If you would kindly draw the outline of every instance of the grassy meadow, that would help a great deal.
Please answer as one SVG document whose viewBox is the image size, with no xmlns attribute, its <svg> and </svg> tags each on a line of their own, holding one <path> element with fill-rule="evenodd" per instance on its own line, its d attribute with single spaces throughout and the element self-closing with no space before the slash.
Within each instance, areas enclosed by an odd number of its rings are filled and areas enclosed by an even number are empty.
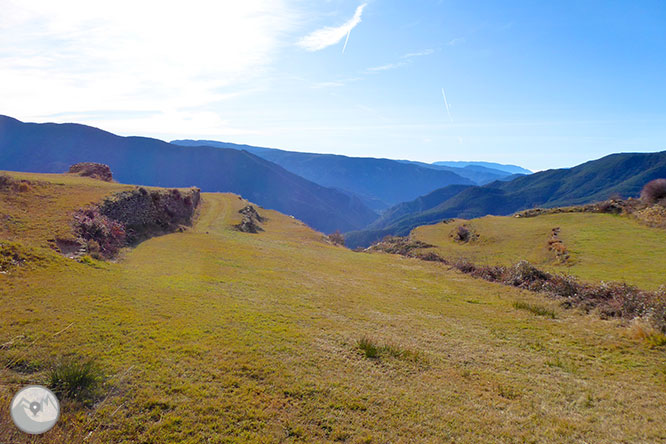
<svg viewBox="0 0 666 444">
<path fill-rule="evenodd" d="M 61 419 L 54 429 L 38 438 L 20 434 L 12 425 L 5 406 L 0 412 L 0 442 L 173 443 L 293 443 L 298 442 L 423 443 L 666 443 L 666 348 L 646 345 L 624 324 L 561 308 L 542 296 L 468 277 L 441 264 L 385 254 L 356 253 L 327 242 L 322 234 L 281 213 L 258 209 L 268 220 L 259 234 L 242 233 L 232 228 L 241 219 L 238 210 L 248 203 L 233 194 L 203 194 L 197 222 L 189 231 L 153 238 L 125 251 L 116 262 L 76 261 L 64 258 L 47 248 L 47 239 L 68 230 L 67 213 L 127 186 L 71 177 L 19 174 L 37 183 L 18 197 L 0 193 L 0 241 L 19 242 L 29 254 L 27 262 L 0 275 L 0 405 L 6 406 L 22 384 L 48 383 L 51 368 L 61 360 L 93 358 L 105 376 L 98 397 L 90 404 L 64 400 Z M 562 220 L 526 219 L 520 232 L 544 245 L 538 230 L 561 226 L 561 236 L 573 253 L 581 272 L 611 273 L 599 264 L 582 265 L 583 252 L 594 250 L 603 223 L 624 225 L 640 233 L 642 228 L 606 216 L 591 220 L 587 236 L 569 230 Z M 513 250 L 497 246 L 504 260 L 513 260 Z M 624 267 L 645 268 L 630 263 L 636 255 L 626 257 Z M 428 240 L 431 226 L 416 231 Z M 654 269 L 662 258 L 650 253 Z M 480 226 L 481 242 L 491 234 Z M 542 225 L 529 235 L 530 223 Z M 658 284 L 653 276 L 644 286 Z M 533 243 L 523 253 L 532 255 Z"/>
<path fill-rule="evenodd" d="M 645 289 L 657 289 L 666 283 L 666 230 L 646 226 L 626 216 L 592 213 L 559 213 L 526 218 L 518 218 L 507 216 L 491 216 L 470 220 L 455 220 L 451 222 L 418 227 L 411 233 L 414 238 L 436 246 L 435 250 L 444 257 L 455 258 L 465 258 L 475 263 L 487 265 L 511 265 L 525 259 L 538 267 L 549 271 L 570 274 L 590 282 L 609 281 L 621 281 Z M 553 228 L 559 228 L 558 238 L 565 246 L 570 258 L 562 263 L 548 245 Z M 464 225 L 479 237 L 468 242 L 455 241 L 452 235 L 459 225 Z"/>
</svg>

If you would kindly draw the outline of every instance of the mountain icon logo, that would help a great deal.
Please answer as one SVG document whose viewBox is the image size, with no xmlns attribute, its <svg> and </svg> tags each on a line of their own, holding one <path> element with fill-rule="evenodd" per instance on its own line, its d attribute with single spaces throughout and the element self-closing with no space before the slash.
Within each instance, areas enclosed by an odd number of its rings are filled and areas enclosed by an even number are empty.
<svg viewBox="0 0 666 444">
<path fill-rule="evenodd" d="M 11 403 L 11 416 L 15 424 L 21 431 L 31 434 L 41 434 L 46 432 L 52 428 L 59 418 L 60 412 L 60 405 L 56 396 L 46 387 L 36 385 L 32 385 L 23 388 L 16 394 Z"/>
</svg>

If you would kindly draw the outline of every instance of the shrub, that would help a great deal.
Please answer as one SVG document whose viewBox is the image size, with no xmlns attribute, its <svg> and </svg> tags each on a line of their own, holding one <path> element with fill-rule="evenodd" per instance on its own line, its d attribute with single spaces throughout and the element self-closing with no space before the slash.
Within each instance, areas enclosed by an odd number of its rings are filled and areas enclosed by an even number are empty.
<svg viewBox="0 0 666 444">
<path fill-rule="evenodd" d="M 74 224 L 78 236 L 85 240 L 90 247 L 94 250 L 99 246 L 99 250 L 101 255 L 108 258 L 113 256 L 117 253 L 119 249 L 126 245 L 126 233 L 124 225 L 101 214 L 98 207 L 93 206 L 77 211 L 74 215 Z M 96 251 L 91 251 L 91 254 L 96 254 Z"/>
<path fill-rule="evenodd" d="M 641 192 L 641 199 L 645 202 L 649 204 L 654 204 L 659 203 L 666 206 L 666 179 L 656 179 L 647 183 L 644 187 Z"/>
<path fill-rule="evenodd" d="M 50 370 L 49 375 L 49 386 L 53 392 L 62 398 L 86 403 L 93 400 L 98 396 L 103 375 L 100 369 L 93 359 L 83 360 L 71 358 L 56 363 Z"/>
<path fill-rule="evenodd" d="M 468 228 L 463 225 L 459 226 L 458 226 L 454 233 L 454 239 L 461 242 L 465 242 L 469 241 L 471 234 Z"/>
<path fill-rule="evenodd" d="M 327 236 L 329 241 L 335 245 L 344 245 L 345 243 L 345 239 L 343 234 L 338 230 L 334 231 L 336 232 L 330 234 Z"/>
<path fill-rule="evenodd" d="M 21 180 L 15 179 L 10 176 L 6 174 L 2 173 L 0 176 L 0 190 L 5 189 L 9 191 L 16 192 L 26 192 L 32 189 L 30 181 L 26 180 Z"/>
<path fill-rule="evenodd" d="M 4 173 L 0 173 L 0 189 L 11 186 L 14 182 L 12 178 L 8 175 Z"/>
</svg>

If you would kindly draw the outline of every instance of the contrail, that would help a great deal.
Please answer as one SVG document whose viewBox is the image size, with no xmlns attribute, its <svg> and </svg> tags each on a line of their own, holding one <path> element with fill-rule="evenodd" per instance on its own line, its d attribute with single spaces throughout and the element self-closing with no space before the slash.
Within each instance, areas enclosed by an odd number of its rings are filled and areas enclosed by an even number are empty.
<svg viewBox="0 0 666 444">
<path fill-rule="evenodd" d="M 447 113 L 449 118 L 452 123 L 453 121 L 450 111 L 448 102 L 446 96 L 444 88 L 441 89 L 442 95 L 444 100 Z"/>
<path fill-rule="evenodd" d="M 351 29 L 349 29 L 349 31 L 347 33 L 346 39 L 342 50 L 342 54 L 344 54 L 349 38 L 351 31 Z"/>
</svg>

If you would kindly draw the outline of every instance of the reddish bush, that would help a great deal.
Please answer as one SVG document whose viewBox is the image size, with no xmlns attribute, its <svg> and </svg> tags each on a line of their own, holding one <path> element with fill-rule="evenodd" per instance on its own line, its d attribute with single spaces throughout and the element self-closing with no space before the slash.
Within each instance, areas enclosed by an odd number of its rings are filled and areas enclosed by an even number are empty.
<svg viewBox="0 0 666 444">
<path fill-rule="evenodd" d="M 99 208 L 93 206 L 77 211 L 74 215 L 74 225 L 77 232 L 78 236 L 87 241 L 89 245 L 99 246 L 99 250 L 101 255 L 108 258 L 114 256 L 126 243 L 126 234 L 125 227 L 119 222 L 111 219 L 99 213 Z"/>
<path fill-rule="evenodd" d="M 649 204 L 654 204 L 659 203 L 666 206 L 666 179 L 656 179 L 647 183 L 644 187 L 641 192 L 641 199 Z"/>
</svg>

